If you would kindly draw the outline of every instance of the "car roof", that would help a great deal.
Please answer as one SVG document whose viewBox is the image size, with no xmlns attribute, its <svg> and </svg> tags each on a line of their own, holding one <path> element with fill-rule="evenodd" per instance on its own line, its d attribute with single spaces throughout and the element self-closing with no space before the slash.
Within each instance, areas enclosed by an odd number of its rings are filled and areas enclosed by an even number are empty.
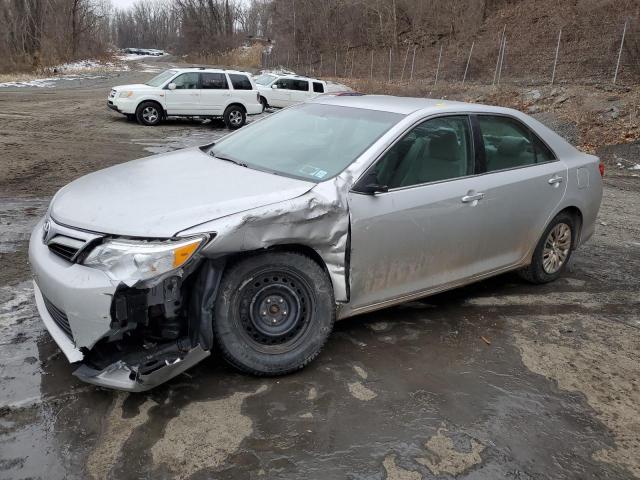
<svg viewBox="0 0 640 480">
<path fill-rule="evenodd" d="M 194 72 L 217 73 L 222 73 L 239 74 L 248 75 L 248 73 L 246 72 L 234 70 L 214 68 L 200 67 L 187 67 L 185 68 L 170 68 L 170 70 L 182 73 L 187 72 Z"/>
<path fill-rule="evenodd" d="M 439 99 L 435 99 L 411 97 L 403 97 L 384 95 L 370 95 L 348 96 L 333 95 L 329 93 L 312 100 L 316 103 L 389 112 L 405 115 L 409 115 L 418 111 L 422 111 L 426 114 L 431 113 L 455 111 L 496 113 L 513 114 L 514 110 L 508 108 L 461 102 Z"/>
</svg>

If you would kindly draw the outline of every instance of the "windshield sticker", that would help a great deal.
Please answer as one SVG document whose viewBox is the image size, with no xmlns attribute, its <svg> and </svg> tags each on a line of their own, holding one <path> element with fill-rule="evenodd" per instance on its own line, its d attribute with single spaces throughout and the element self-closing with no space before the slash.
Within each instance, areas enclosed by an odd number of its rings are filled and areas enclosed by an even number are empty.
<svg viewBox="0 0 640 480">
<path fill-rule="evenodd" d="M 313 177 L 320 179 L 324 178 L 327 174 L 328 172 L 312 166 L 310 165 L 303 165 L 298 171 L 303 174 L 308 176 Z"/>
</svg>

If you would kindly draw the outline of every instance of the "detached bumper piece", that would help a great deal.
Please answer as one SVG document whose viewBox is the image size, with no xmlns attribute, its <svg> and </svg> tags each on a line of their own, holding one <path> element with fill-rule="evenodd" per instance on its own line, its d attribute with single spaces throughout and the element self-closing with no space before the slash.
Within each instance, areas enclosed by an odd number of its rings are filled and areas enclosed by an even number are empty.
<svg viewBox="0 0 640 480">
<path fill-rule="evenodd" d="M 173 378 L 201 361 L 210 355 L 210 351 L 204 351 L 199 345 L 192 349 L 189 341 L 185 338 L 145 351 L 135 352 L 125 355 L 123 359 L 118 360 L 104 367 L 90 363 L 83 363 L 73 374 L 83 381 L 99 386 L 131 392 L 142 392 L 153 388 Z"/>
</svg>

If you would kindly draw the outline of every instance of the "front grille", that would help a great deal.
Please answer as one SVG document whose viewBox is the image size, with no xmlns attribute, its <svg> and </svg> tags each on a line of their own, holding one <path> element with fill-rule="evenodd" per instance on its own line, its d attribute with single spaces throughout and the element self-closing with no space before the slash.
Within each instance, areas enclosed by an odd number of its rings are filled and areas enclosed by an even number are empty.
<svg viewBox="0 0 640 480">
<path fill-rule="evenodd" d="M 75 256 L 78 252 L 78 249 L 71 247 L 59 244 L 51 244 L 47 247 L 49 247 L 50 251 L 63 258 L 71 262 Z"/>
<path fill-rule="evenodd" d="M 57 325 L 61 328 L 68 337 L 72 338 L 72 334 L 69 322 L 67 317 L 65 313 L 54 305 L 45 297 L 43 297 L 44 302 L 47 310 L 49 314 Z"/>
<path fill-rule="evenodd" d="M 51 252 L 71 262 L 75 261 L 77 255 L 82 248 L 86 246 L 86 242 L 75 238 L 63 235 L 57 235 L 48 241 L 48 247 Z"/>
</svg>

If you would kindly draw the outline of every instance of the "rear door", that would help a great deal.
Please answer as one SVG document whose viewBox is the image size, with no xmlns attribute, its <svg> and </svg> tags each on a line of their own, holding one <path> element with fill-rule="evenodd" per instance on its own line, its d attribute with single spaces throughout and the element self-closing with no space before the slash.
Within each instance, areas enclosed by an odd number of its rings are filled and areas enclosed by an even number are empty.
<svg viewBox="0 0 640 480">
<path fill-rule="evenodd" d="M 306 101 L 311 98 L 312 94 L 310 91 L 310 82 L 307 80 L 293 79 L 293 89 L 291 97 L 291 104 L 301 103 Z"/>
<path fill-rule="evenodd" d="M 479 211 L 483 219 L 483 227 L 474 234 L 478 244 L 478 254 L 485 258 L 483 270 L 490 271 L 522 262 L 537 242 L 551 216 L 563 197 L 567 182 L 567 167 L 535 133 L 517 119 L 508 116 L 483 114 L 472 116 L 473 125 L 478 134 L 485 173 L 481 176 L 479 190 L 484 194 Z"/>
<path fill-rule="evenodd" d="M 231 95 L 229 85 L 227 79 L 226 74 L 221 72 L 200 72 L 201 86 L 201 95 L 200 99 L 201 107 L 201 113 L 211 115 L 222 115 L 225 107 Z"/>
<path fill-rule="evenodd" d="M 173 79 L 171 83 L 175 84 L 176 88 L 174 90 L 166 89 L 166 109 L 168 115 L 192 115 L 200 113 L 200 99 L 199 76 L 199 72 L 188 72 L 180 75 Z"/>
<path fill-rule="evenodd" d="M 252 84 L 247 75 L 238 73 L 229 73 L 228 75 L 232 88 L 232 96 L 234 100 L 242 102 L 243 104 L 256 103 L 257 101 L 256 93 Z"/>
</svg>

